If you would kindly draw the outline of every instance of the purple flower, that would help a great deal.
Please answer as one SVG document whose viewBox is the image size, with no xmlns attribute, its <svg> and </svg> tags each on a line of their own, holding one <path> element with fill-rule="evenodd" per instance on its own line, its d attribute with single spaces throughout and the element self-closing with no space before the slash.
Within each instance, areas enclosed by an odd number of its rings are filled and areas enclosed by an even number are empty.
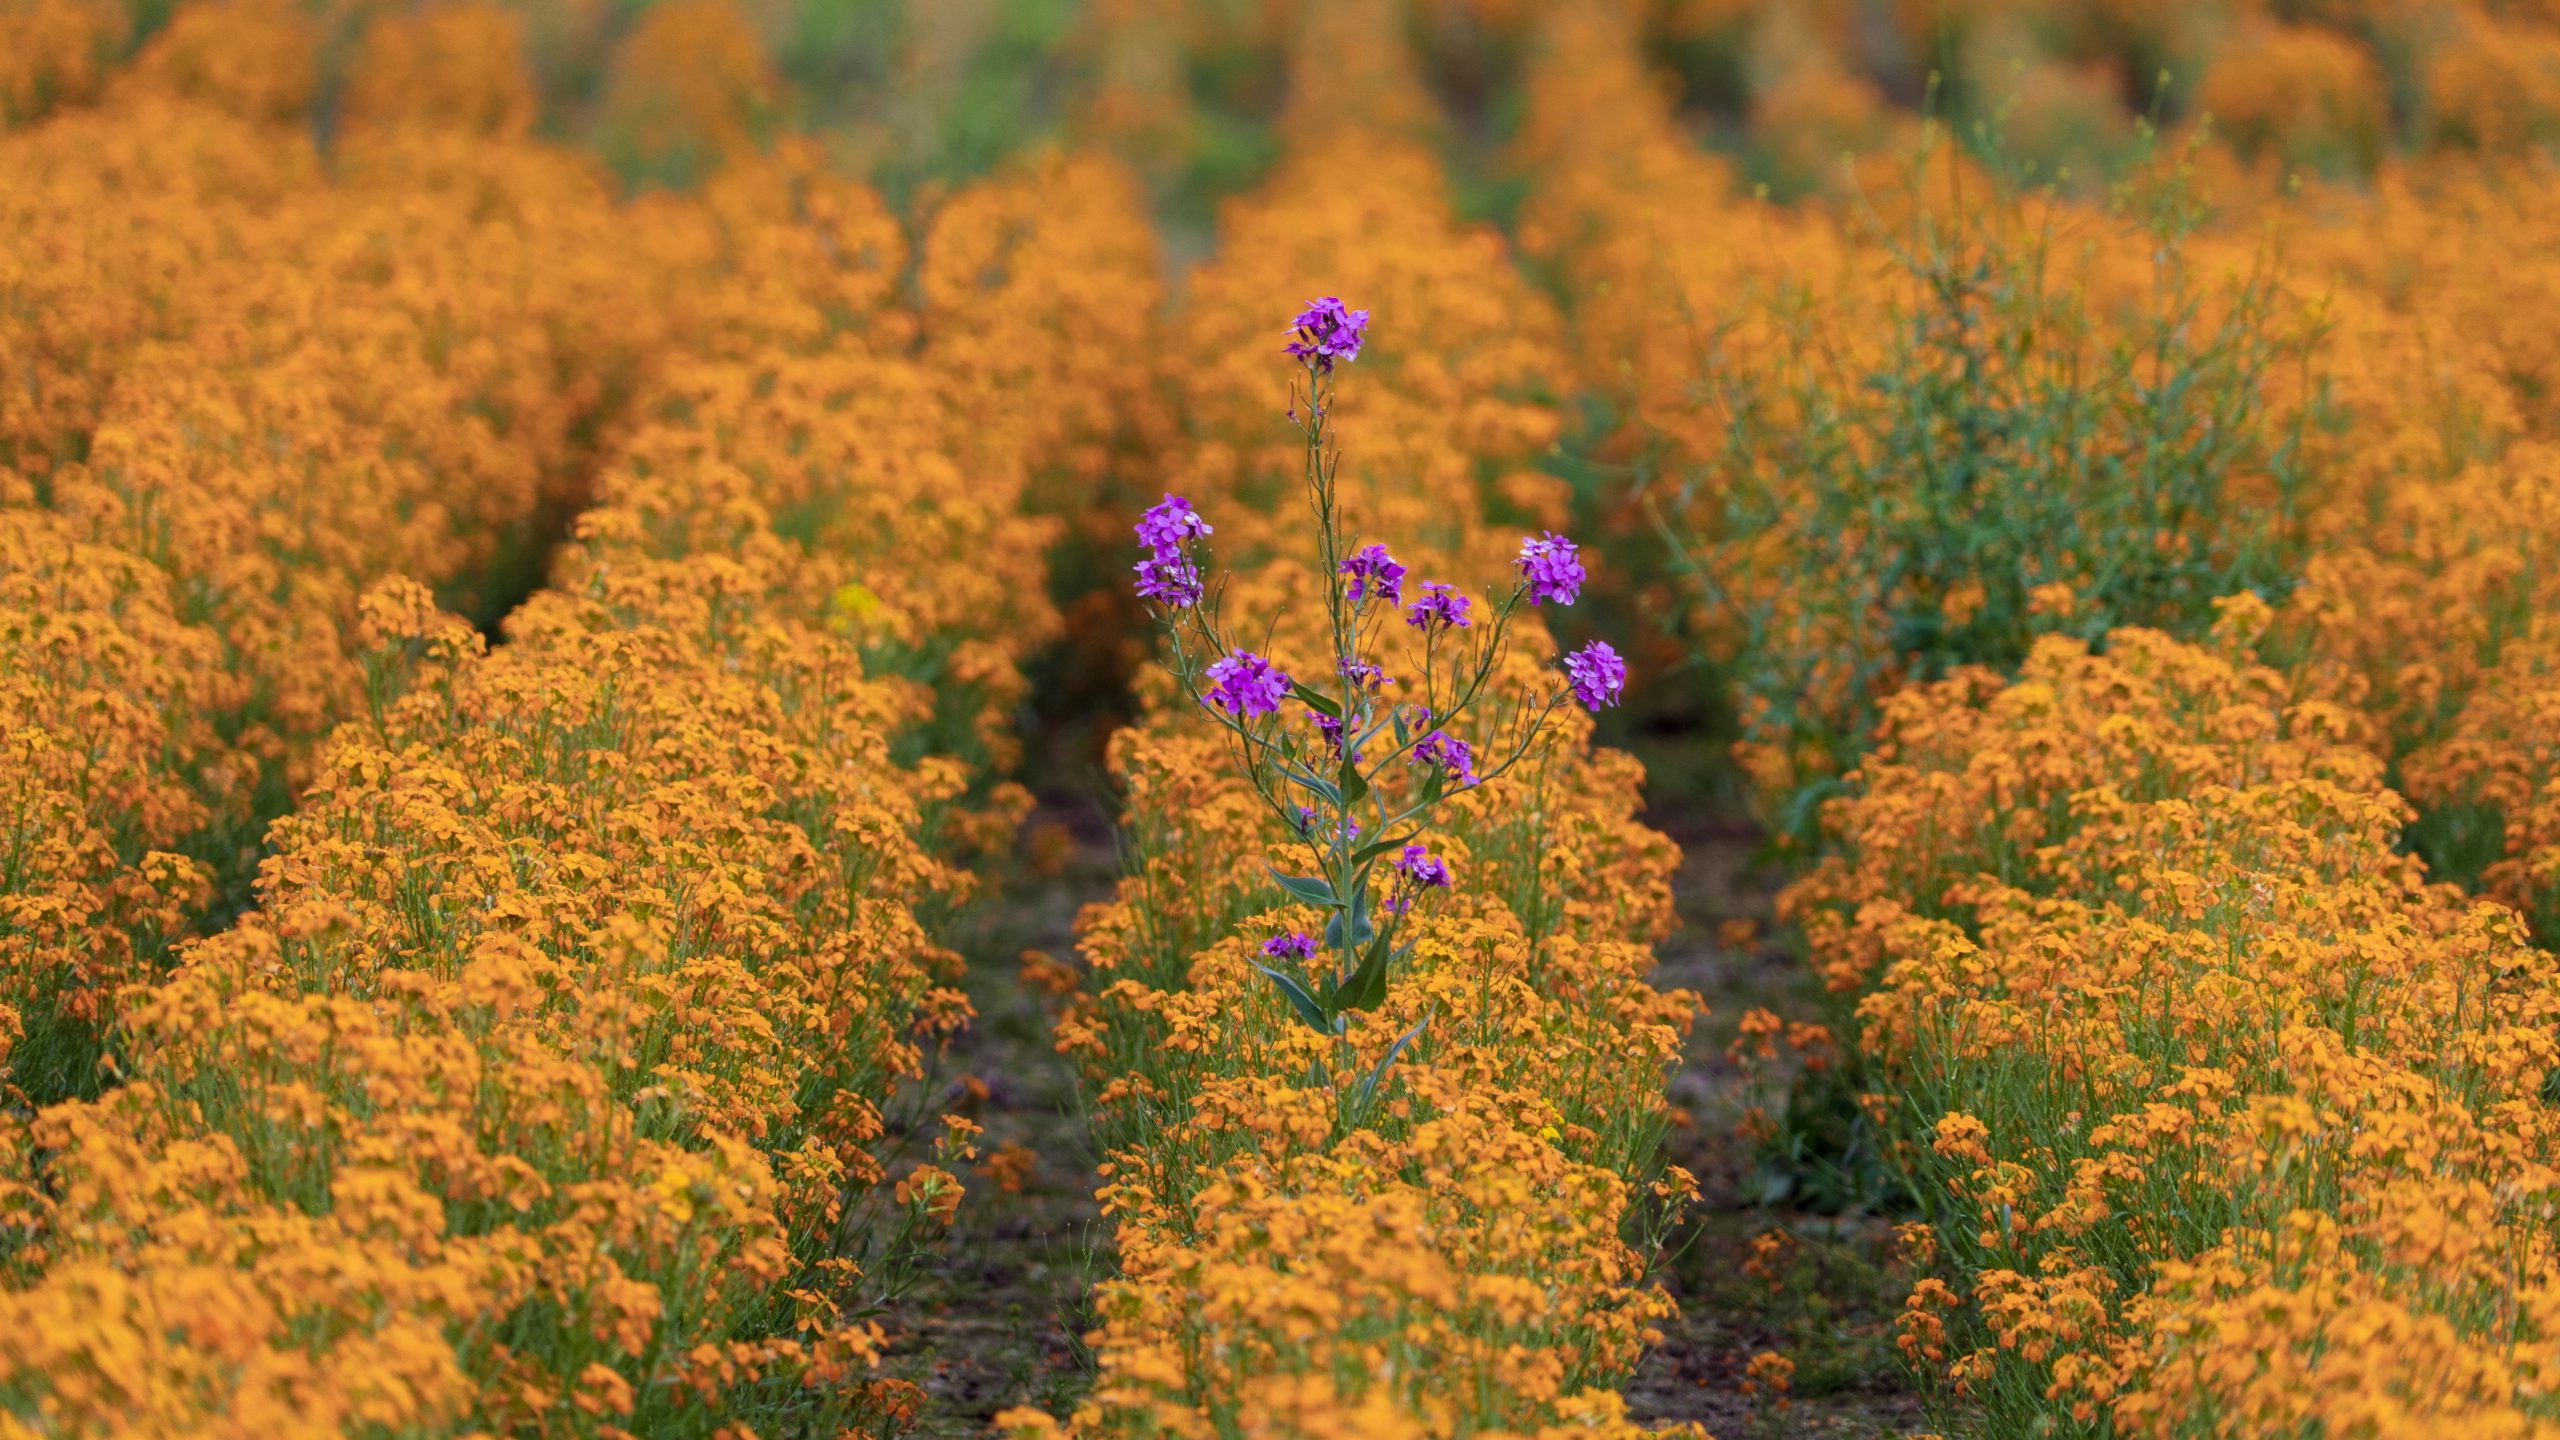
<svg viewBox="0 0 2560 1440">
<path fill-rule="evenodd" d="M 1390 682 L 1382 667 L 1364 662 L 1349 660 L 1340 660 L 1337 665 L 1343 677 L 1361 690 L 1373 690 Z"/>
<path fill-rule="evenodd" d="M 1447 735 L 1444 730 L 1435 729 L 1416 743 L 1411 753 L 1411 762 L 1438 766 L 1462 786 L 1472 787 L 1480 782 L 1474 769 L 1472 747 L 1468 742 Z"/>
<path fill-rule="evenodd" d="M 1168 493 L 1161 503 L 1147 510 L 1134 528 L 1140 542 L 1150 548 L 1150 557 L 1136 565 L 1136 592 L 1140 598 L 1184 609 L 1197 603 L 1203 594 L 1201 572 L 1188 553 L 1191 540 L 1210 534 L 1212 527 L 1190 507 L 1188 500 Z"/>
<path fill-rule="evenodd" d="M 1305 959 L 1314 955 L 1317 949 L 1317 941 L 1305 932 L 1292 931 L 1272 936 L 1265 940 L 1260 948 L 1264 957 L 1276 960 L 1293 958 Z"/>
<path fill-rule="evenodd" d="M 1290 684 L 1290 678 L 1266 659 L 1249 651 L 1238 650 L 1208 667 L 1207 674 L 1213 684 L 1202 697 L 1203 704 L 1217 707 L 1238 718 L 1251 718 L 1275 713 Z"/>
<path fill-rule="evenodd" d="M 1587 576 L 1573 541 L 1548 531 L 1543 537 L 1524 537 L 1518 559 L 1519 572 L 1530 589 L 1532 604 L 1552 600 L 1565 605 L 1573 604 Z"/>
<path fill-rule="evenodd" d="M 1399 858 L 1391 863 L 1390 868 L 1398 873 L 1399 881 L 1384 908 L 1390 913 L 1400 917 L 1409 911 L 1416 895 L 1424 889 L 1447 888 L 1452 884 L 1453 875 L 1445 863 L 1431 856 L 1424 845 L 1415 843 L 1405 846 Z"/>
<path fill-rule="evenodd" d="M 1343 758 L 1345 727 L 1342 719 L 1319 712 L 1311 712 L 1311 716 L 1330 750 L 1338 759 Z M 1355 749 L 1347 758 L 1349 763 L 1358 764 L 1364 756 Z"/>
<path fill-rule="evenodd" d="M 1366 310 L 1348 310 L 1339 298 L 1327 296 L 1314 301 L 1295 318 L 1292 339 L 1285 348 L 1288 355 L 1309 362 L 1318 373 L 1329 373 L 1336 360 L 1346 363 L 1357 361 L 1370 313 Z"/>
<path fill-rule="evenodd" d="M 1423 595 L 1406 609 L 1407 624 L 1430 632 L 1435 625 L 1465 628 L 1470 625 L 1471 601 L 1453 586 L 1438 582 L 1424 582 L 1421 587 Z"/>
<path fill-rule="evenodd" d="M 1186 558 L 1152 558 L 1139 562 L 1134 568 L 1137 574 L 1136 593 L 1143 600 L 1157 601 L 1176 608 L 1186 608 L 1197 603 L 1203 594 L 1202 579 L 1197 566 Z"/>
<path fill-rule="evenodd" d="M 1621 701 L 1628 672 L 1625 662 L 1607 642 L 1596 640 L 1565 658 L 1564 664 L 1574 697 L 1594 713 L 1606 706 L 1614 706 Z"/>
<path fill-rule="evenodd" d="M 1135 528 L 1137 539 L 1152 550 L 1158 560 L 1168 560 L 1180 555 L 1189 541 L 1212 533 L 1212 527 L 1193 509 L 1186 498 L 1167 493 L 1162 502 L 1146 510 Z"/>
<path fill-rule="evenodd" d="M 1452 873 L 1446 864 L 1431 855 L 1422 843 L 1405 845 L 1400 857 L 1390 866 L 1416 888 L 1448 888 L 1452 883 Z"/>
<path fill-rule="evenodd" d="M 1371 543 L 1340 565 L 1340 573 L 1352 577 L 1347 594 L 1352 603 L 1361 603 L 1371 594 L 1391 604 L 1401 599 L 1401 583 L 1407 568 L 1394 560 L 1383 544 Z"/>
</svg>

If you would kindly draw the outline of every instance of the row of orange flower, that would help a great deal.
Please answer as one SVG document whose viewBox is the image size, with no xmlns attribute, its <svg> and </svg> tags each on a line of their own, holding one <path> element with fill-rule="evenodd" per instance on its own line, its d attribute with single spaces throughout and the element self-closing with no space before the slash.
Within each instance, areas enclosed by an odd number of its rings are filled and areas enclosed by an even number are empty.
<svg viewBox="0 0 2560 1440">
<path fill-rule="evenodd" d="M 1893 696 L 1921 667 L 1825 662 L 1914 632 L 1758 588 L 1770 573 L 1877 562 L 1827 528 L 1780 524 L 1740 547 L 1715 532 L 1731 491 L 1683 494 L 1713 556 L 1700 633 L 1718 661 L 1765 645 L 1801 677 L 1789 699 L 1883 698 L 1883 723 L 1820 826 L 1829 857 L 1788 896 L 1825 978 L 1855 1009 L 1875 1119 L 1918 1141 L 1902 1158 L 1946 1212 L 1936 1234 L 1966 1289 L 1925 1281 L 1905 1318 L 1905 1351 L 1984 1409 L 1991 1429 L 2067 1426 L 2146 1432 L 2538 1433 L 2547 1427 L 2549 1142 L 2542 1130 L 2552 966 L 2515 911 L 2552 933 L 2556 856 L 2548 469 L 2547 337 L 2511 320 L 2548 281 L 2548 163 L 2383 165 L 2370 184 L 2284 193 L 2210 149 L 2189 153 L 2186 181 L 2215 195 L 2225 219 L 2181 236 L 2182 269 L 2250 277 L 2268 310 L 2303 336 L 2302 361 L 2251 377 L 2270 414 L 2318 417 L 2293 433 L 2313 483 L 2283 494 L 2299 576 L 2227 602 L 2215 641 L 2194 649 L 2147 630 L 2088 628 L 2091 591 L 2071 577 L 2028 598 L 2038 642 L 2014 685 L 1979 669 Z M 1865 217 L 1740 202 L 1638 85 L 1634 17 L 1597 5 L 1550 14 L 1522 149 L 1538 180 L 1523 233 L 1561 260 L 1592 388 L 1621 406 L 1630 453 L 1679 473 L 1729 456 L 1730 395 L 1786 373 L 1809 335 L 1852 381 L 1874 363 L 1882 237 L 1957 196 L 1892 185 L 1864 163 Z M 1996 228 L 2087 236 L 2065 323 L 2105 325 L 2144 289 L 2097 216 L 1985 188 L 1980 171 L 1947 168 Z M 1766 795 L 1795 794 L 1844 755 L 1774 748 L 1746 705 L 1744 759 Z M 2407 833 L 2443 875 L 2479 878 L 2514 910 L 2466 899 L 2398 850 Z M 1987 601 L 1981 586 L 1937 596 L 1939 635 L 1965 628 Z"/>
<path fill-rule="evenodd" d="M 417 576 L 451 605 L 486 615 L 529 580 L 543 532 L 579 500 L 595 458 L 665 335 L 663 317 L 619 303 L 652 270 L 616 243 L 608 188 L 590 163 L 506 136 L 418 123 L 390 103 L 353 107 L 342 141 L 324 158 L 293 108 L 308 89 L 309 52 L 220 6 L 183 10 L 113 83 L 109 101 L 0 138 L 0 223 L 9 233 L 0 286 L 10 381 L 0 405 L 0 523 L 10 529 L 9 725 L 16 752 L 12 865 L 0 882 L 15 907 L 0 965 L 0 1050 L 37 1098 L 87 1090 L 117 989 L 143 977 L 215 894 L 237 903 L 260 831 L 307 777 L 321 736 L 362 707 L 358 596 L 379 575 Z M 438 24 L 508 33 L 498 12 L 457 8 Z"/>
<path fill-rule="evenodd" d="M 2216 216 L 2162 235 L 2140 212 L 2069 204 L 2006 186 L 1958 155 L 1914 169 L 1881 155 L 1860 160 L 1856 204 L 1776 206 L 1739 195 L 1726 165 L 1691 146 L 1643 70 L 1639 16 L 1596 2 L 1546 11 L 1528 62 L 1529 108 L 1514 154 L 1536 183 L 1520 217 L 1524 244 L 1555 265 L 1571 298 L 1578 378 L 1622 420 L 1605 455 L 1664 475 L 1642 496 L 1690 538 L 1693 642 L 1729 668 L 1746 659 L 1767 673 L 1743 688 L 1744 765 L 1764 792 L 1783 795 L 1837 768 L 1848 756 L 1804 737 L 1860 739 L 1859 706 L 1982 632 L 1997 610 L 2019 607 L 2023 629 L 2096 637 L 2127 619 L 2101 581 L 2126 569 L 2118 556 L 2051 549 L 1970 579 L 1927 562 L 1860 604 L 1838 603 L 1882 575 L 1872 514 L 1845 518 L 1809 509 L 1803 474 L 1832 455 L 1764 436 L 1819 433 L 1854 451 L 1907 442 L 1872 423 L 1842 427 L 1868 403 L 1845 378 L 1933 379 L 1926 365 L 1986 364 L 1966 384 L 1982 417 L 1885 414 L 1943 425 L 2041 418 L 1999 392 L 2022 377 L 2094 407 L 2119 390 L 2128 338 L 2144 364 L 2167 330 L 2257 335 L 2265 351 L 2254 369 L 2191 347 L 2185 388 L 2219 382 L 2257 408 L 2259 443 L 2222 461 L 2226 515 L 2189 515 L 2137 545 L 2283 601 L 2274 644 L 2323 693 L 2370 720 L 2361 731 L 2430 814 L 2421 834 L 2432 858 L 2550 923 L 2555 870 L 2553 768 L 2532 722 L 2547 709 L 2555 591 L 2541 537 L 2549 532 L 2549 337 L 2517 319 L 2553 281 L 2547 225 L 2555 181 L 2547 161 L 2389 163 L 2368 183 L 2284 189 L 2212 146 L 2165 151 L 2138 186 Z M 1917 368 L 1886 350 L 1915 318 L 1934 325 Z M 2005 325 L 2035 345 L 2046 373 L 2008 360 L 1993 346 Z M 2280 549 L 2287 565 L 2253 572 L 2229 558 L 2241 541 Z M 2036 267 L 2030 307 L 2008 311 L 2020 266 Z M 1917 481 L 1873 498 L 1886 514 L 1926 492 Z M 1946 282 L 1953 301 L 1908 282 Z"/>
<path fill-rule="evenodd" d="M 2320 1431 L 2384 1435 L 2545 1433 L 2555 1338 L 2549 1217 L 2559 1179 L 2543 1086 L 2554 1069 L 2554 958 L 2529 943 L 2514 912 L 2435 883 L 2394 844 L 2408 813 L 2345 713 L 2248 658 L 2272 613 L 2244 595 L 2207 647 L 2119 630 L 2102 657 L 2060 638 L 2042 643 L 2015 684 L 1968 674 L 1894 697 L 1874 755 L 1825 823 L 1837 849 L 1785 897 L 1829 986 L 1854 996 L 1878 1114 L 1926 1137 L 1904 1159 L 1946 1203 L 1935 1236 L 1958 1260 L 1968 1293 L 1925 1280 L 1910 1298 L 1901 1341 L 1915 1363 L 1944 1372 L 1996 1429 L 2054 1424 L 2157 1436 Z"/>
<path fill-rule="evenodd" d="M 1119 422 L 1091 396 L 1088 339 L 1125 330 L 1127 296 L 1156 282 L 1146 234 L 1084 222 L 1135 210 L 1128 180 L 1101 162 L 1051 161 L 957 197 L 934 217 L 910 310 L 906 236 L 876 194 L 828 175 L 812 147 L 741 159 L 694 196 L 612 205 L 578 162 L 497 134 L 513 106 L 445 103 L 316 157 L 300 136 L 138 77 L 7 142 L 68 202 L 82 145 L 129 157 L 86 216 L 28 200 L 16 217 L 39 238 L 17 282 L 94 308 L 12 307 L 60 368 L 22 393 L 65 405 L 14 416 L 7 581 L 26 607 L 14 743 L 60 762 L 30 766 L 24 836 L 67 857 L 18 906 L 55 926 L 8 993 L 28 1001 L 107 924 L 166 948 L 203 878 L 162 848 L 203 828 L 220 767 L 271 761 L 303 796 L 269 834 L 254 909 L 151 980 L 152 953 L 81 980 L 95 1021 L 113 1021 L 119 1086 L 8 1117 L 6 1291 L 0 1308 L 0 1428 L 12 1434 L 314 1434 L 431 1429 L 646 1435 L 895 1428 L 913 1392 L 873 1374 L 879 1334 L 864 1316 L 911 1244 L 949 1219 L 971 1128 L 949 1125 L 923 1165 L 890 1097 L 967 1009 L 932 928 L 973 886 L 952 860 L 1009 832 L 1023 797 L 993 782 L 1027 651 L 1054 633 L 1028 479 L 1082 468 Z M 570 545 L 493 649 L 414 575 L 463 600 L 498 574 L 490 538 L 586 497 L 585 456 L 603 467 Z M 130 73 L 247 79 L 281 55 L 186 11 Z M 199 204 L 116 183 L 134 175 L 192 177 Z M 439 11 L 447 51 L 500 15 Z M 108 257 L 75 284 L 45 254 Z"/>
<path fill-rule="evenodd" d="M 1122 1274 L 1098 1292 L 1097 1387 L 1062 1428 L 1077 1435 L 1637 1434 L 1616 1391 L 1666 1304 L 1645 1282 L 1647 1222 L 1683 1196 L 1687 1177 L 1659 1170 L 1663 1078 L 1696 1011 L 1694 997 L 1650 989 L 1651 941 L 1668 926 L 1672 846 L 1634 821 L 1640 769 L 1590 745 L 1588 721 L 1568 723 L 1532 763 L 1462 799 L 1433 847 L 1458 873 L 1456 890 L 1426 913 L 1379 1009 L 1351 1016 L 1347 1055 L 1301 1023 L 1254 968 L 1266 936 L 1315 924 L 1272 885 L 1266 865 L 1305 865 L 1186 700 L 1150 682 L 1141 719 L 1113 741 L 1131 864 L 1117 894 L 1079 924 L 1093 977 L 1058 1024 L 1059 1046 L 1087 1071 Z M 1370 344 L 1340 376 L 1329 423 L 1346 435 L 1341 491 L 1352 531 L 1391 543 L 1420 577 L 1503 572 L 1522 526 L 1562 521 L 1563 487 L 1529 468 L 1560 424 L 1532 387 L 1556 365 L 1560 325 L 1490 232 L 1459 223 L 1432 155 L 1386 130 L 1430 114 L 1387 10 L 1351 4 L 1307 7 L 1280 169 L 1224 215 L 1218 260 L 1198 271 L 1162 349 L 1184 431 L 1168 454 L 1165 487 L 1190 496 L 1215 526 L 1211 551 L 1230 614 L 1277 617 L 1267 649 L 1288 668 L 1314 674 L 1325 647 L 1322 579 L 1301 558 L 1299 442 L 1282 417 L 1288 376 L 1272 317 L 1303 293 L 1334 288 L 1374 313 Z M 1545 627 L 1530 623 L 1497 677 L 1499 729 L 1553 684 L 1538 655 Z M 1361 1080 L 1409 1030 L 1371 1109 L 1355 1099 Z M 1000 1418 L 1017 1434 L 1059 1433 L 1047 1415 L 1021 1410 Z"/>
</svg>

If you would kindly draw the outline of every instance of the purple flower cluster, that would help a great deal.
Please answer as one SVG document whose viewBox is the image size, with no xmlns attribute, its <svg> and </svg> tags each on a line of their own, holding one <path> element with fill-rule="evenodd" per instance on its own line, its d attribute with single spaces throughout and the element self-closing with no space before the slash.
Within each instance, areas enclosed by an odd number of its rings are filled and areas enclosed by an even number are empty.
<svg viewBox="0 0 2560 1440">
<path fill-rule="evenodd" d="M 1302 960 L 1313 956 L 1317 949 L 1317 941 L 1305 932 L 1293 931 L 1269 937 L 1260 947 L 1263 956 L 1274 960 L 1295 958 Z"/>
<path fill-rule="evenodd" d="M 1474 768 L 1474 757 L 1471 745 L 1466 741 L 1449 736 L 1444 730 L 1435 729 L 1414 745 L 1411 761 L 1439 767 L 1461 786 L 1472 787 L 1480 782 Z"/>
<path fill-rule="evenodd" d="M 1141 599 L 1161 603 L 1174 608 L 1186 608 L 1199 602 L 1203 592 L 1202 581 L 1198 567 L 1188 560 L 1148 559 L 1135 566 L 1137 575 L 1136 592 Z"/>
<path fill-rule="evenodd" d="M 1606 706 L 1614 706 L 1621 701 L 1628 674 L 1626 663 L 1607 642 L 1596 640 L 1566 657 L 1564 665 L 1573 694 L 1587 708 L 1595 712 Z"/>
<path fill-rule="evenodd" d="M 1573 604 L 1587 576 L 1578 556 L 1578 547 L 1569 539 L 1549 532 L 1540 537 L 1524 537 L 1518 559 L 1519 571 L 1530 592 L 1532 603 L 1542 603 L 1549 600 L 1565 605 Z"/>
<path fill-rule="evenodd" d="M 1192 509 L 1187 499 L 1167 493 L 1161 503 L 1145 511 L 1135 528 L 1136 538 L 1152 552 L 1134 567 L 1137 575 L 1136 592 L 1140 598 L 1184 609 L 1199 602 L 1203 592 L 1201 573 L 1189 550 L 1193 541 L 1212 533 L 1212 527 Z"/>
<path fill-rule="evenodd" d="M 1203 704 L 1216 707 L 1241 720 L 1276 713 L 1291 684 L 1290 677 L 1267 659 L 1249 651 L 1238 650 L 1209 666 L 1206 673 L 1212 684 L 1202 696 Z"/>
<path fill-rule="evenodd" d="M 1402 581 L 1406 573 L 1406 567 L 1394 560 L 1383 544 L 1371 543 L 1340 564 L 1340 572 L 1352 578 L 1346 594 L 1353 603 L 1362 603 L 1372 595 L 1390 604 L 1400 601 Z"/>
<path fill-rule="evenodd" d="M 1389 867 L 1399 875 L 1399 883 L 1385 907 L 1390 913 L 1401 916 L 1410 909 L 1414 896 L 1424 889 L 1450 888 L 1454 877 L 1446 864 L 1430 854 L 1426 846 L 1414 842 L 1405 846 L 1399 857 Z"/>
<path fill-rule="evenodd" d="M 1344 748 L 1345 724 L 1340 718 L 1317 712 L 1311 712 L 1311 717 L 1330 750 L 1338 760 L 1347 760 L 1347 763 L 1358 764 L 1365 757 L 1355 748 L 1346 758 L 1343 753 Z"/>
<path fill-rule="evenodd" d="M 1406 608 L 1407 625 L 1433 633 L 1435 627 L 1467 628 L 1471 623 L 1469 598 L 1453 586 L 1440 582 L 1432 581 L 1421 584 L 1422 596 Z"/>
<path fill-rule="evenodd" d="M 1144 512 L 1135 529 L 1138 540 L 1159 555 L 1181 553 L 1192 539 L 1203 537 L 1213 533 L 1212 528 L 1193 508 L 1187 498 L 1167 493 L 1161 502 Z"/>
<path fill-rule="evenodd" d="M 1416 843 L 1405 846 L 1399 858 L 1391 866 L 1419 888 L 1448 888 L 1452 883 L 1453 877 L 1448 865 L 1429 854 L 1426 846 Z"/>
<path fill-rule="evenodd" d="M 1338 297 L 1327 296 L 1314 301 L 1296 317 L 1286 353 L 1307 363 L 1320 374 L 1329 373 L 1337 360 L 1347 364 L 1356 361 L 1362 346 L 1370 311 L 1348 309 Z"/>
<path fill-rule="evenodd" d="M 1341 673 L 1354 687 L 1364 691 L 1371 691 L 1391 682 L 1381 666 L 1360 661 L 1347 659 L 1337 662 Z"/>
</svg>

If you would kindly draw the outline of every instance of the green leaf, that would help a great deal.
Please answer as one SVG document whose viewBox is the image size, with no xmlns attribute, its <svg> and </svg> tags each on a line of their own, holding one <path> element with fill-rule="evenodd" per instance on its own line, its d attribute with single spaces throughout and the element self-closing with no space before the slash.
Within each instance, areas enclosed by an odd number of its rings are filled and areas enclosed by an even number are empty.
<svg viewBox="0 0 2560 1440">
<path fill-rule="evenodd" d="M 1356 804 L 1368 795 L 1370 788 L 1368 781 L 1361 773 L 1357 765 L 1346 758 L 1340 771 L 1340 790 L 1346 804 Z"/>
<path fill-rule="evenodd" d="M 1345 949 L 1345 934 L 1350 936 L 1348 944 L 1353 946 L 1369 944 L 1376 933 L 1368 915 L 1368 887 L 1364 880 L 1355 880 L 1350 892 L 1350 899 L 1347 909 L 1338 909 L 1328 921 L 1324 942 L 1329 949 Z"/>
<path fill-rule="evenodd" d="M 1250 962 L 1259 971 L 1271 979 L 1303 1020 L 1320 1034 L 1330 1035 L 1335 1032 L 1324 1010 L 1302 984 L 1293 978 L 1256 962 Z"/>
<path fill-rule="evenodd" d="M 1331 883 L 1322 876 L 1289 876 L 1266 864 L 1266 870 L 1292 897 L 1310 904 L 1333 909 L 1340 909 L 1340 902 Z"/>
<path fill-rule="evenodd" d="M 1363 1081 L 1359 1088 L 1357 1100 L 1358 1108 L 1364 1113 L 1374 1100 L 1376 1092 L 1390 1067 L 1429 1024 L 1433 1017 L 1433 1011 L 1426 1011 L 1425 1016 L 1395 1042 L 1382 1057 L 1379 1063 Z"/>
<path fill-rule="evenodd" d="M 1328 949 L 1340 949 L 1344 947 L 1344 917 L 1337 911 L 1327 925 L 1324 942 Z M 1363 916 L 1351 929 L 1352 938 L 1349 943 L 1354 946 L 1369 943 L 1375 936 L 1374 929 Z"/>
<path fill-rule="evenodd" d="M 1337 703 L 1318 692 L 1303 682 L 1292 679 L 1291 684 L 1292 693 L 1301 701 L 1322 714 L 1337 720 L 1341 718 L 1341 711 Z"/>
<path fill-rule="evenodd" d="M 1336 1003 L 1344 1011 L 1376 1009 L 1386 997 L 1386 950 L 1382 942 L 1372 940 L 1357 967 L 1336 992 Z"/>
<path fill-rule="evenodd" d="M 1276 766 L 1284 776 L 1303 788 L 1319 796 L 1338 808 L 1343 804 L 1341 792 L 1334 784 L 1283 763 L 1275 762 Z"/>
</svg>

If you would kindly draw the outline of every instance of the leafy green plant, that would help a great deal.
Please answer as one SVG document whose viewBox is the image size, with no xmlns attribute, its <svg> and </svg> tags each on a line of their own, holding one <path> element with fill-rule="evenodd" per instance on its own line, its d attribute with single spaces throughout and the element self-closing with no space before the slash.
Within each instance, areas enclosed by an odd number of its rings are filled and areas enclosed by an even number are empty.
<svg viewBox="0 0 2560 1440">
<path fill-rule="evenodd" d="M 2209 627 L 2215 598 L 2246 589 L 2274 598 L 2292 585 L 2305 544 L 2303 439 L 2320 414 L 2315 384 L 2298 387 L 2311 401 L 2280 410 L 2266 396 L 2269 375 L 2309 365 L 2317 331 L 2290 323 L 2266 256 L 2226 282 L 2205 279 L 2188 254 L 2208 216 L 2184 155 L 2144 164 L 2102 213 L 2115 230 L 2074 259 L 2062 209 L 1948 153 L 1947 184 L 1932 187 L 1933 140 L 1911 158 L 1906 218 L 1892 224 L 1871 208 L 1868 241 L 1890 266 L 1881 302 L 1867 307 L 1797 286 L 1768 315 L 1778 339 L 1765 366 L 1714 368 L 1702 382 L 1722 421 L 1720 450 L 1694 458 L 1673 504 L 1654 506 L 1678 569 L 1701 602 L 1705 649 L 1742 696 L 1745 760 L 1786 833 L 1808 835 L 1816 802 L 1862 750 L 1885 694 L 1974 665 L 2011 673 L 2041 634 L 2063 633 L 2099 643 L 2112 627 L 2141 624 L 2190 635 Z M 2148 287 L 2111 305 L 2090 288 L 2098 244 L 2137 241 L 2148 253 Z"/>
</svg>

